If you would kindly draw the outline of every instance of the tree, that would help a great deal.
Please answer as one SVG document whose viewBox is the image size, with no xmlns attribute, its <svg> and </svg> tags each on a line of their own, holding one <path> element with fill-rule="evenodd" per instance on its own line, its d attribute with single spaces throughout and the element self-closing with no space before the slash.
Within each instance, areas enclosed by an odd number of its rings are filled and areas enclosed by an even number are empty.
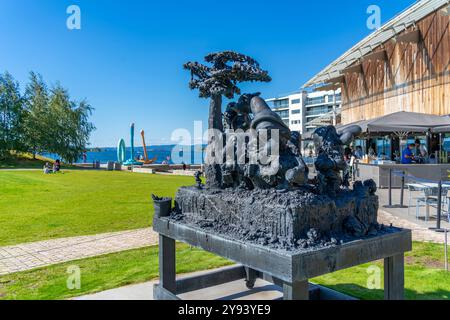
<svg viewBox="0 0 450 320">
<path fill-rule="evenodd" d="M 47 151 L 58 154 L 61 158 L 67 162 L 72 163 L 80 158 L 87 146 L 90 134 L 95 128 L 93 124 L 88 120 L 93 110 L 91 106 L 84 100 L 79 103 L 70 100 L 69 92 L 58 84 L 51 92 L 49 102 L 49 106 L 51 126 L 50 131 L 52 138 Z"/>
<path fill-rule="evenodd" d="M 190 89 L 199 89 L 199 96 L 202 98 L 211 98 L 209 118 L 209 129 L 217 129 L 223 132 L 222 115 L 221 107 L 222 103 L 222 96 L 231 99 L 237 94 L 241 94 L 241 90 L 237 87 L 237 83 L 244 82 L 253 82 L 257 81 L 264 82 L 270 82 L 271 78 L 268 74 L 268 72 L 261 69 L 257 61 L 250 57 L 242 54 L 231 51 L 226 51 L 222 52 L 209 54 L 205 57 L 205 61 L 213 65 L 209 67 L 196 62 L 188 62 L 183 67 L 191 72 Z M 233 64 L 229 65 L 230 61 Z"/>
<path fill-rule="evenodd" d="M 192 90 L 198 89 L 200 98 L 211 98 L 210 105 L 208 125 L 210 130 L 218 130 L 223 133 L 222 108 L 222 96 L 231 99 L 237 94 L 242 94 L 237 84 L 241 82 L 253 82 L 257 81 L 270 83 L 271 79 L 267 71 L 261 70 L 257 61 L 250 57 L 242 54 L 230 51 L 208 54 L 204 60 L 212 66 L 206 66 L 196 62 L 188 62 L 183 67 L 191 72 L 191 80 L 189 85 Z M 210 187 L 220 187 L 221 183 L 220 179 L 221 175 L 219 166 L 217 164 L 212 166 L 206 166 L 207 185 Z M 211 144 L 211 134 L 208 143 Z"/>
<path fill-rule="evenodd" d="M 18 151 L 23 151 L 24 147 L 23 140 L 23 123 L 22 123 L 24 115 L 23 100 L 20 93 L 18 82 L 7 72 L 0 76 L 0 156 L 7 156 L 9 152 L 13 150 Z"/>
<path fill-rule="evenodd" d="M 47 86 L 43 80 L 41 75 L 31 72 L 30 75 L 30 83 L 26 86 L 25 95 L 25 102 L 26 116 L 24 120 L 25 142 L 29 150 L 33 155 L 35 159 L 36 154 L 44 152 L 50 149 L 49 144 L 51 140 L 51 132 L 50 134 L 51 123 L 49 107 L 49 95 Z"/>
</svg>

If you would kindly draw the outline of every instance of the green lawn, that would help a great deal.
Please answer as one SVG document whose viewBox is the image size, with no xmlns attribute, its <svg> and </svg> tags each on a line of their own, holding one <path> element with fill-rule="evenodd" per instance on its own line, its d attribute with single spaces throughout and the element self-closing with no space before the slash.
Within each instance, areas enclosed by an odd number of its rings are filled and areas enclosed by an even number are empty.
<svg viewBox="0 0 450 320">
<path fill-rule="evenodd" d="M 95 234 L 99 233 L 133 229 L 151 226 L 153 211 L 151 194 L 173 196 L 179 186 L 194 184 L 193 177 L 187 177 L 135 174 L 124 172 L 90 171 L 68 171 L 64 170 L 64 174 L 46 175 L 39 171 L 10 171 L 0 170 L 0 246 L 63 237 Z"/>
<path fill-rule="evenodd" d="M 0 299 L 63 299 L 105 290 L 126 285 L 147 281 L 158 277 L 158 247 L 152 247 L 107 255 L 4 276 L 0 276 Z M 450 274 L 442 270 L 443 262 L 443 245 L 423 243 L 414 243 L 414 251 L 407 254 L 406 261 L 406 299 L 450 299 Z M 321 277 L 311 280 L 314 282 L 362 299 L 383 299 L 383 290 L 367 290 L 368 264 Z M 184 245 L 178 245 L 177 252 L 177 273 L 183 273 L 214 268 L 230 264 L 230 262 L 218 257 Z M 66 288 L 68 266 L 79 266 L 81 270 L 81 289 L 72 291 Z M 383 266 L 379 261 L 377 264 L 382 270 Z"/>
<path fill-rule="evenodd" d="M 126 285 L 148 281 L 158 277 L 158 250 L 156 246 L 147 248 L 128 251 L 56 265 L 49 267 L 4 276 L 0 276 L 0 300 L 48 300 L 65 299 L 76 296 L 110 289 Z M 197 249 L 193 249 L 185 245 L 177 245 L 177 270 L 179 274 L 215 268 L 231 264 L 230 262 Z M 67 286 L 68 270 L 69 266 L 79 266 L 81 273 L 81 290 L 69 290 Z"/>
<path fill-rule="evenodd" d="M 14 169 L 18 168 L 25 169 L 42 169 L 46 162 L 54 163 L 52 159 L 47 158 L 37 155 L 35 160 L 31 154 L 23 153 L 16 154 L 11 152 L 11 156 L 5 159 L 0 159 L 0 169 Z"/>
<path fill-rule="evenodd" d="M 413 247 L 413 251 L 406 254 L 405 261 L 405 297 L 409 300 L 446 300 L 450 299 L 450 273 L 443 270 L 444 266 L 444 246 L 442 245 L 420 242 L 414 242 Z M 379 261 L 375 263 L 363 265 L 317 278 L 312 280 L 314 282 L 361 299 L 373 300 L 374 299 L 379 300 L 384 298 L 384 291 L 381 289 L 367 290 L 368 276 L 368 267 L 372 265 L 377 265 L 383 271 L 383 263 Z M 381 286 L 383 289 L 383 272 L 381 274 Z"/>
</svg>

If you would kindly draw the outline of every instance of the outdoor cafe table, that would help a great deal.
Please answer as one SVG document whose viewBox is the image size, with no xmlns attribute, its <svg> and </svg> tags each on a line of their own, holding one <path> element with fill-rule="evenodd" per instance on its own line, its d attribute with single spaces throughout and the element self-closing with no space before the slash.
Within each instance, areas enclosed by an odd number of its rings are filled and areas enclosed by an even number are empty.
<svg viewBox="0 0 450 320">
<path fill-rule="evenodd" d="M 438 183 L 428 182 L 424 182 L 422 183 L 407 183 L 406 185 L 408 188 L 409 192 L 409 196 L 408 213 L 409 215 L 409 210 L 411 206 L 412 196 L 412 191 L 418 191 L 423 192 L 427 189 L 436 189 L 440 188 Z M 442 185 L 443 193 L 442 191 L 443 196 L 447 197 L 447 193 L 450 189 L 450 184 L 448 183 L 443 183 Z M 429 204 L 426 200 L 425 202 L 426 204 L 427 216 L 429 216 Z"/>
</svg>

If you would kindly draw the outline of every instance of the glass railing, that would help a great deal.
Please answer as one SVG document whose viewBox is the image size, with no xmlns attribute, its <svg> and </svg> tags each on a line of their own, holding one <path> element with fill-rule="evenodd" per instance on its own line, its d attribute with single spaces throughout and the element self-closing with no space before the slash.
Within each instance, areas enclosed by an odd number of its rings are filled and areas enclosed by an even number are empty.
<svg viewBox="0 0 450 320">
<path fill-rule="evenodd" d="M 321 109 L 316 109 L 309 111 L 306 112 L 306 116 L 314 116 L 319 115 L 326 114 L 332 111 L 334 109 L 330 108 L 319 108 Z"/>
</svg>

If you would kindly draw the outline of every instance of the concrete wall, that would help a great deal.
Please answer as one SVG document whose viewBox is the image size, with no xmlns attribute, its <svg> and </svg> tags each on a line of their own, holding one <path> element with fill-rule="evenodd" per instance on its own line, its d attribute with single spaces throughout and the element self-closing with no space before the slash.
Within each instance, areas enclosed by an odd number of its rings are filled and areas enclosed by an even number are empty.
<svg viewBox="0 0 450 320">
<path fill-rule="evenodd" d="M 358 164 L 356 170 L 356 179 L 363 181 L 369 179 L 373 179 L 379 188 L 388 188 L 389 184 L 389 169 L 392 168 L 394 172 L 392 179 L 392 186 L 396 188 L 401 187 L 401 177 L 398 177 L 399 173 L 394 171 L 405 171 L 407 175 L 410 175 L 417 178 L 422 179 L 430 180 L 430 182 L 438 182 L 439 180 L 448 181 L 450 180 L 449 176 L 450 164 L 444 164 L 434 165 L 430 164 L 424 165 L 417 164 L 411 165 L 382 165 Z M 414 178 L 407 179 L 406 183 L 413 182 Z"/>
</svg>

